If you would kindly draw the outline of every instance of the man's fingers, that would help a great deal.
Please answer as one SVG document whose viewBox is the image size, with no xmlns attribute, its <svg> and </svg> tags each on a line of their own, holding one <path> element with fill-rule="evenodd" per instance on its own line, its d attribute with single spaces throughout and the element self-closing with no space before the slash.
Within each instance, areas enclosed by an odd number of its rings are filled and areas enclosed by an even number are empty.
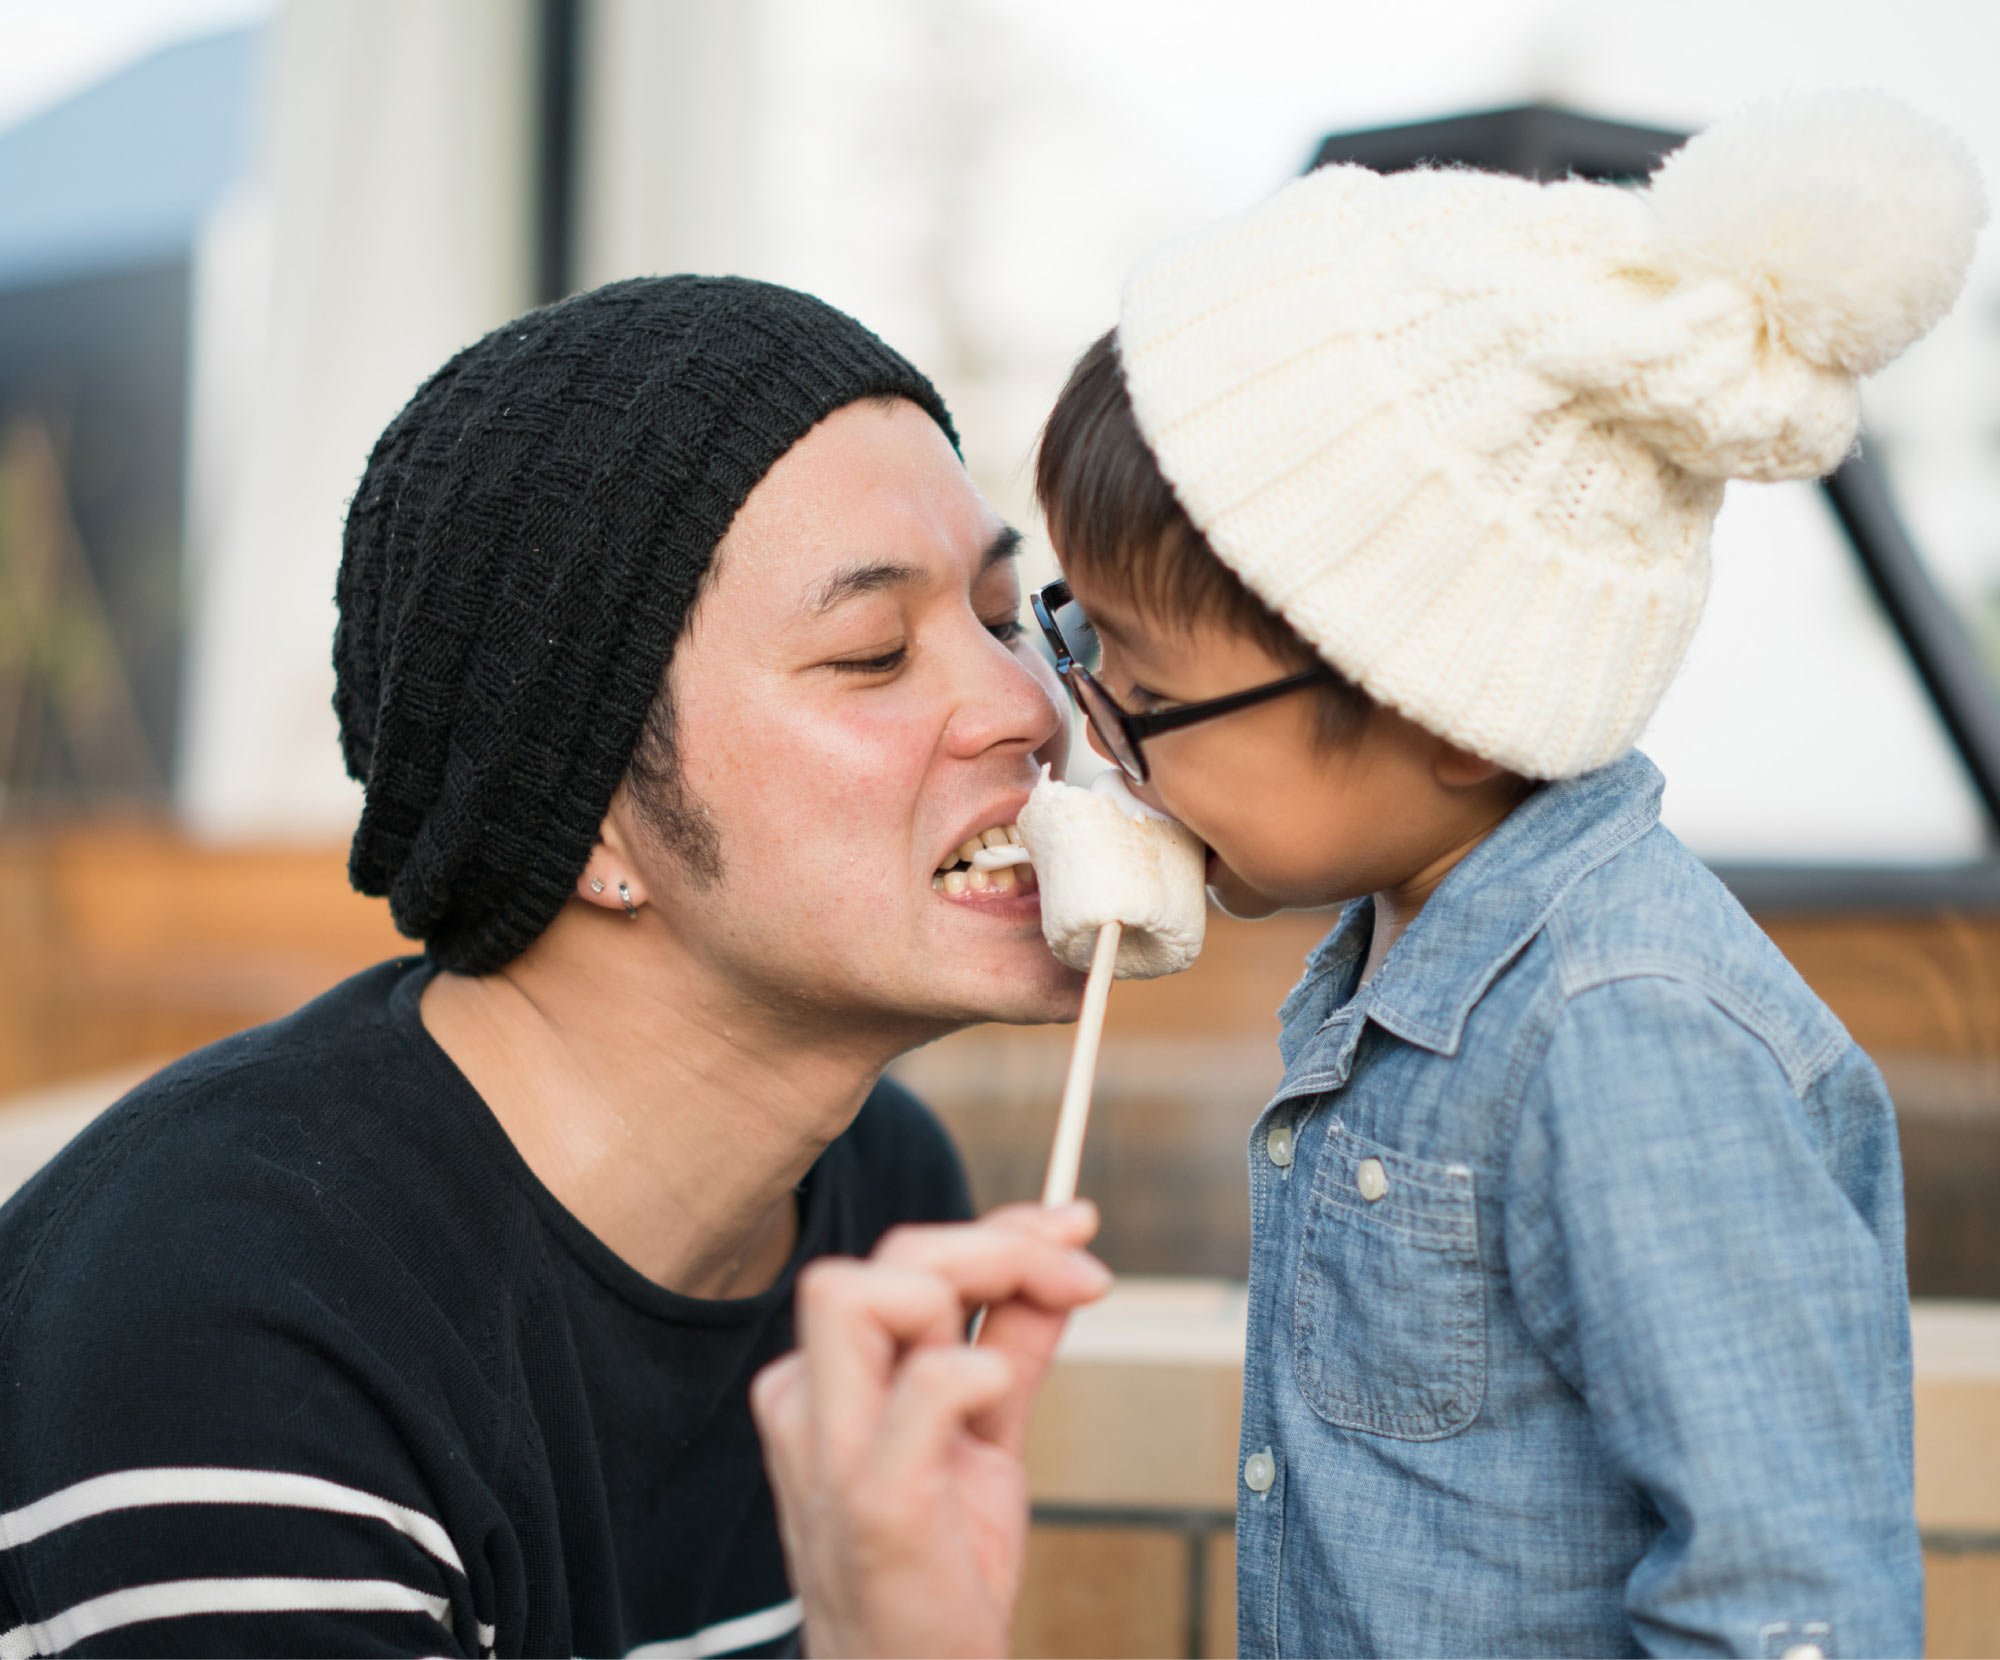
<svg viewBox="0 0 2000 1660">
<path fill-rule="evenodd" d="M 761 1437 L 768 1443 L 780 1438 L 789 1439 L 802 1412 L 806 1382 L 805 1360 L 796 1349 L 762 1368 L 752 1379 L 748 1396 L 754 1420 Z"/>
<path fill-rule="evenodd" d="M 1101 1296 L 1111 1283 L 1109 1271 L 1080 1248 L 1097 1229 L 1096 1209 L 1088 1204 L 1057 1208 L 1010 1206 L 977 1223 L 899 1228 L 883 1238 L 869 1262 L 824 1258 L 801 1273 L 795 1297 L 799 1351 L 767 1368 L 752 1383 L 752 1407 L 776 1486 L 845 1480 L 841 1472 L 881 1471 L 887 1444 L 909 1471 L 942 1454 L 950 1436 L 966 1430 L 1018 1454 L 1032 1405 L 1070 1309 Z M 965 1315 L 981 1303 L 991 1310 L 979 1347 L 964 1342 Z"/>
<path fill-rule="evenodd" d="M 875 1448 L 875 1469 L 885 1493 L 917 1494 L 925 1480 L 946 1468 L 952 1443 L 973 1422 L 992 1411 L 1015 1385 L 1014 1369 L 1005 1356 L 976 1347 L 960 1346 L 952 1348 L 928 1348 L 913 1353 L 902 1363 Z"/>
<path fill-rule="evenodd" d="M 1017 1453 L 1023 1448 L 1035 1396 L 1047 1373 L 1071 1309 L 1101 1297 L 1112 1282 L 1109 1270 L 1079 1247 L 1096 1233 L 1096 1207 L 1087 1202 L 1060 1207 L 1019 1204 L 998 1209 L 976 1224 L 903 1228 L 884 1238 L 874 1261 L 916 1268 L 952 1283 L 968 1304 L 985 1303 L 987 1310 L 977 1347 L 1008 1358 L 1011 1386 L 981 1412 L 973 1428 L 983 1437 Z"/>
<path fill-rule="evenodd" d="M 1066 1309 L 1097 1299 L 1111 1286 L 1111 1275 L 1103 1265 L 1069 1241 L 1087 1236 L 1092 1224 L 1088 1214 L 1039 1213 L 1039 1207 L 1012 1207 L 977 1223 L 912 1226 L 892 1230 L 878 1246 L 870 1264 L 932 1275 L 950 1284 L 968 1307 L 1023 1299 L 1049 1309 Z"/>
<path fill-rule="evenodd" d="M 764 1367 L 751 1381 L 750 1406 L 781 1518 L 793 1488 L 805 1489 L 813 1458 L 807 1398 L 808 1383 L 803 1356 L 795 1351 Z"/>
<path fill-rule="evenodd" d="M 989 1308 L 979 1335 L 978 1348 L 1007 1357 L 1013 1372 L 1013 1387 L 978 1418 L 973 1427 L 980 1436 L 1018 1454 L 1024 1450 L 1028 1426 L 1038 1392 L 1047 1375 L 1069 1317 L 1068 1311 L 1048 1310 L 1018 1301 Z"/>
<path fill-rule="evenodd" d="M 823 1259 L 802 1270 L 796 1295 L 798 1338 L 810 1382 L 810 1395 L 824 1449 L 838 1461 L 865 1446 L 881 1413 L 898 1352 L 910 1345 L 954 1343 L 962 1339 L 963 1311 L 954 1287 L 935 1275 L 845 1259 Z"/>
<path fill-rule="evenodd" d="M 1087 1245 L 1097 1234 L 1100 1224 L 1099 1211 L 1092 1200 L 1078 1199 L 1054 1207 L 1032 1202 L 1018 1202 L 994 1208 L 982 1218 L 983 1222 L 1029 1232 L 1057 1243 L 1077 1247 Z"/>
</svg>

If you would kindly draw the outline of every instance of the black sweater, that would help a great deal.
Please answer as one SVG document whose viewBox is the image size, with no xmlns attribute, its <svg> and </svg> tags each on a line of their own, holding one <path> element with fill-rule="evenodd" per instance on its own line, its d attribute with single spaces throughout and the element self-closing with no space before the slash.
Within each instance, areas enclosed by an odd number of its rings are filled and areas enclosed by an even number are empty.
<svg viewBox="0 0 2000 1660">
<path fill-rule="evenodd" d="M 801 1185 L 799 1248 L 771 1290 L 739 1301 L 692 1300 L 654 1286 L 595 1239 L 535 1178 L 477 1094 L 420 1025 L 416 1001 L 430 969 L 419 959 L 378 965 L 285 1019 L 202 1050 L 160 1073 L 108 1111 L 0 1211 L 0 1660 L 38 1654 L 583 1654 L 776 1652 L 795 1644 L 797 1624 L 746 1394 L 753 1372 L 791 1345 L 791 1289 L 798 1265 L 823 1253 L 863 1253 L 894 1222 L 968 1215 L 965 1179 L 947 1137 L 912 1096 L 885 1082 Z"/>
</svg>

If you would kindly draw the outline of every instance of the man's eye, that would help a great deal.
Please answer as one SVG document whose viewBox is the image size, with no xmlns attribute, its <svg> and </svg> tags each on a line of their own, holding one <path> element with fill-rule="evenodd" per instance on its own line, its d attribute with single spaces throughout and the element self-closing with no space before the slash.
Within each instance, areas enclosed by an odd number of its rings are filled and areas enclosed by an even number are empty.
<svg viewBox="0 0 2000 1660">
<path fill-rule="evenodd" d="M 1175 700 L 1163 696 L 1142 685 L 1134 683 L 1127 694 L 1133 712 L 1155 712 L 1174 705 Z"/>
<path fill-rule="evenodd" d="M 1016 617 L 1000 622 L 988 623 L 984 625 L 992 636 L 1003 644 L 1010 646 L 1019 642 L 1026 632 L 1023 625 Z"/>
<path fill-rule="evenodd" d="M 907 655 L 906 648 L 899 646 L 891 652 L 869 658 L 833 661 L 828 665 L 837 671 L 867 674 L 886 674 L 901 666 Z"/>
</svg>

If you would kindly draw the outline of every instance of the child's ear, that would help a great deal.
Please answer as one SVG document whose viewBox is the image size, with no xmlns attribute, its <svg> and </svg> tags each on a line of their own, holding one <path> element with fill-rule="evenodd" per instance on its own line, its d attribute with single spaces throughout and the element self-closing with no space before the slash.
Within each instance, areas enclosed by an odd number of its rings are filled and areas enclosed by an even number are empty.
<svg viewBox="0 0 2000 1660">
<path fill-rule="evenodd" d="M 1434 777 L 1441 786 L 1449 790 L 1476 788 L 1501 775 L 1506 770 L 1498 764 L 1439 739 L 1433 752 L 1432 767 Z"/>
</svg>

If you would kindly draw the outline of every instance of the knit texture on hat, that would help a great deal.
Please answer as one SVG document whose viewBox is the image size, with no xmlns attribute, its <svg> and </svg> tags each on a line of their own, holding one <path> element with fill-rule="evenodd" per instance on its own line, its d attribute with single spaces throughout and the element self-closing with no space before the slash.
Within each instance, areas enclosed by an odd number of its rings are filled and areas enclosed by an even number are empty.
<svg viewBox="0 0 2000 1660">
<path fill-rule="evenodd" d="M 1645 192 L 1571 180 L 1547 185 L 1465 169 L 1382 175 L 1351 165 L 1314 172 L 1242 218 L 1146 262 L 1126 286 L 1118 330 L 1119 354 L 1140 429 L 1185 509 L 1223 561 L 1352 681 L 1429 730 L 1529 777 L 1564 778 L 1610 762 L 1634 743 L 1679 666 L 1707 593 L 1709 535 L 1726 478 L 1804 479 L 1833 469 L 1855 442 L 1858 375 L 1883 366 L 1946 312 L 1962 284 L 1985 207 L 1976 170 L 1952 136 L 1879 93 L 1834 93 L 1754 109 L 1704 132 L 1668 160 Z"/>
<path fill-rule="evenodd" d="M 518 955 L 550 924 L 574 889 L 719 540 L 753 487 L 792 445 L 833 410 L 875 395 L 913 400 L 957 443 L 947 410 L 929 380 L 852 318 L 802 293 L 742 279 L 679 276 L 623 281 L 528 314 L 458 354 L 419 390 L 378 441 L 347 517 L 338 590 L 335 703 L 348 770 L 367 790 L 349 861 L 354 887 L 389 898 L 396 925 L 454 971 L 487 973 Z"/>
</svg>

